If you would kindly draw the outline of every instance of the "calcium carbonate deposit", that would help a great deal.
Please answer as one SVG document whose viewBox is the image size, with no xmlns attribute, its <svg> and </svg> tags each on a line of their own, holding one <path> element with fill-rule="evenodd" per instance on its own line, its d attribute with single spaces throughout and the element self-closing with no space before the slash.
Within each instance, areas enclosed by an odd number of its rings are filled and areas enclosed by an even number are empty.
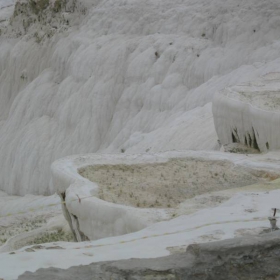
<svg viewBox="0 0 280 280">
<path fill-rule="evenodd" d="M 218 92 L 213 103 L 213 113 L 219 138 L 223 144 L 227 144 L 232 142 L 237 143 L 241 143 L 246 146 L 261 151 L 277 150 L 280 146 L 280 139 L 277 132 L 279 122 L 280 96 L 280 73 L 270 73 L 254 81 L 247 84 L 239 85 Z"/>
<path fill-rule="evenodd" d="M 191 198 L 197 195 L 217 190 L 225 189 L 250 185 L 261 179 L 260 177 L 265 175 L 269 178 L 269 174 L 251 174 L 250 171 L 225 161 L 219 161 L 201 160 L 193 158 L 188 159 L 172 159 L 165 163 L 157 164 L 113 165 L 104 165 L 88 166 L 79 170 L 80 174 L 85 177 L 96 183 L 100 186 L 98 197 L 107 201 L 136 207 L 149 208 L 167 208 L 174 207 L 188 198 Z M 272 178 L 275 178 L 272 174 Z"/>
<path fill-rule="evenodd" d="M 138 0 L 0 0 L 0 279 L 15 279 L 24 272 L 53 266 L 63 268 L 100 261 L 120 259 L 158 257 L 179 251 L 194 242 L 205 242 L 252 234 L 260 234 L 269 228 L 268 218 L 271 208 L 280 208 L 279 176 L 280 172 L 279 96 L 280 92 L 280 0 Z"/>
</svg>

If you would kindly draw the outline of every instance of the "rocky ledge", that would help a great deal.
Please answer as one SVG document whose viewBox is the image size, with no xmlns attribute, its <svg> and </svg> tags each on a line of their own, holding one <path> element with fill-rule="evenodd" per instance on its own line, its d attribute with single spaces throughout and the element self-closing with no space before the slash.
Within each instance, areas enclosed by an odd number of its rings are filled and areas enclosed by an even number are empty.
<svg viewBox="0 0 280 280">
<path fill-rule="evenodd" d="M 27 280 L 38 279 L 42 280 L 53 279 L 80 279 L 87 280 L 91 279 L 108 280 L 164 280 L 206 280 L 244 279 L 248 280 L 265 279 L 280 279 L 280 230 L 258 236 L 238 238 L 215 242 L 200 244 L 194 244 L 189 246 L 185 253 L 177 254 L 155 259 L 133 259 L 121 261 L 96 263 L 85 266 L 72 267 L 66 270 L 54 268 L 40 269 L 36 273 L 26 272 L 17 279 L 22 280 Z"/>
</svg>

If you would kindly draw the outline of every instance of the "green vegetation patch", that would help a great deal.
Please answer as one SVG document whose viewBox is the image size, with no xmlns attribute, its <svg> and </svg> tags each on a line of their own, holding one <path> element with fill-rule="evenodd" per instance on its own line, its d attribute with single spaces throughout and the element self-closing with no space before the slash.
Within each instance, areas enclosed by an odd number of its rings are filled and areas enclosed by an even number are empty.
<svg viewBox="0 0 280 280">
<path fill-rule="evenodd" d="M 39 244 L 55 242 L 62 241 L 70 242 L 74 242 L 74 239 L 72 233 L 67 233 L 62 230 L 58 230 L 58 231 L 47 232 L 44 235 L 34 239 L 33 241 L 25 245 Z"/>
</svg>

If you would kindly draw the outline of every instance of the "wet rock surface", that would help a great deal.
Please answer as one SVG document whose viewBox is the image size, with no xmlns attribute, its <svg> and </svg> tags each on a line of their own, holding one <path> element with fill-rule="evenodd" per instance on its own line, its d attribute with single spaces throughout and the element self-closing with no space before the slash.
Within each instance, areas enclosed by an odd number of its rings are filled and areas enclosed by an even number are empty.
<svg viewBox="0 0 280 280">
<path fill-rule="evenodd" d="M 38 279 L 42 280 L 53 279 L 80 279 L 87 280 L 91 279 L 108 280 L 141 280 L 173 280 L 186 279 L 191 280 L 230 279 L 244 279 L 248 280 L 252 279 L 280 279 L 280 230 L 259 236 L 238 238 L 215 242 L 200 244 L 193 244 L 188 247 L 185 253 L 177 254 L 166 257 L 151 259 L 133 259 L 122 261 L 95 263 L 89 265 L 73 267 L 65 270 L 56 268 L 40 269 L 34 273 L 26 272 L 17 279 L 22 280 L 27 280 Z"/>
</svg>

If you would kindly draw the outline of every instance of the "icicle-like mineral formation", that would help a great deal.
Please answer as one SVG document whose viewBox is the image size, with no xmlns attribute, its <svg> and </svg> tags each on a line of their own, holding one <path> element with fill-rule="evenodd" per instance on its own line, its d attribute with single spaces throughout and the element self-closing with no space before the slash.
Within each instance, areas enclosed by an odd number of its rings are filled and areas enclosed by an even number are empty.
<svg viewBox="0 0 280 280">
<path fill-rule="evenodd" d="M 265 151 L 280 149 L 280 132 L 279 128 L 280 120 L 280 73 L 270 73 L 255 81 L 250 83 L 242 84 L 238 86 L 229 87 L 217 93 L 214 98 L 213 105 L 213 113 L 216 130 L 220 141 L 224 145 L 232 143 L 239 143 L 262 152 Z"/>
</svg>

